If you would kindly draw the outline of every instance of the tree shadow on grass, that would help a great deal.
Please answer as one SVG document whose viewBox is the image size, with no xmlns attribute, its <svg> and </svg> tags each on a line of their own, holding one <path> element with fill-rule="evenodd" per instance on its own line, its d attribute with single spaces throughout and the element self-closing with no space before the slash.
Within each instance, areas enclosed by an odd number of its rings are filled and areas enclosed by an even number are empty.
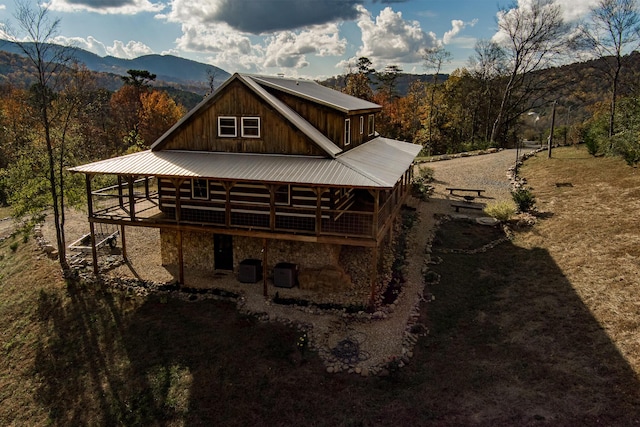
<svg viewBox="0 0 640 427">
<path fill-rule="evenodd" d="M 482 226 L 461 222 L 446 224 L 439 231 L 434 254 L 442 258 L 442 263 L 432 268 L 441 276 L 440 283 L 429 287 L 436 300 L 422 308 L 422 319 L 432 331 L 417 349 L 426 368 L 417 371 L 430 393 L 439 396 L 434 412 L 441 421 L 496 425 L 549 423 L 555 425 L 627 425 L 640 422 L 640 383 L 635 373 L 546 250 L 540 248 L 529 250 L 518 247 L 508 242 L 482 253 L 471 254 L 467 251 L 457 251 L 461 243 L 468 249 L 470 235 Z M 461 228 L 468 229 L 468 233 L 460 233 Z"/>
<path fill-rule="evenodd" d="M 285 426 L 478 425 L 627 425 L 640 422 L 640 384 L 637 377 L 546 251 L 540 249 L 526 250 L 506 242 L 479 254 L 451 253 L 461 240 L 469 251 L 496 237 L 490 233 L 474 233 L 474 227 L 449 232 L 444 224 L 433 253 L 443 260 L 432 269 L 441 275 L 441 282 L 426 289 L 437 298 L 422 307 L 420 319 L 432 332 L 418 341 L 410 365 L 386 377 L 365 378 L 346 374 L 327 374 L 318 358 L 311 354 L 303 362 L 295 347 L 299 334 L 295 328 L 277 323 L 265 323 L 238 313 L 234 304 L 210 300 L 187 301 L 160 295 L 142 298 L 93 286 L 70 285 L 66 295 L 42 292 L 38 303 L 42 334 L 36 356 L 35 377 L 41 382 L 39 399 L 49 410 L 49 422 L 54 425 L 95 425 L 194 426 L 217 425 Z M 449 245 L 449 236 L 459 236 L 455 247 Z"/>
</svg>

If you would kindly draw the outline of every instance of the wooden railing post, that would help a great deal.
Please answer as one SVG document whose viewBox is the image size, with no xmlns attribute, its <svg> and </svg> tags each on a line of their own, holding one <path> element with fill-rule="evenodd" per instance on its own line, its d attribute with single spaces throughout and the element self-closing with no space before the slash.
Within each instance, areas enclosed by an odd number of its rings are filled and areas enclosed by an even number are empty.
<svg viewBox="0 0 640 427">
<path fill-rule="evenodd" d="M 315 231 L 316 235 L 320 235 L 322 231 L 322 196 L 327 189 L 328 188 L 319 187 L 314 189 L 316 196 L 316 210 Z"/>
</svg>

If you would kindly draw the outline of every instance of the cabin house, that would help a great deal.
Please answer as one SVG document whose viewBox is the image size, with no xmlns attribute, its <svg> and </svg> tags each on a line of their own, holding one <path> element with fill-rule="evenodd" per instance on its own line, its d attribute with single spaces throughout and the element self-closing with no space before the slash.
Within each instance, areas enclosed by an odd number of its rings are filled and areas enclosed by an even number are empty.
<svg viewBox="0 0 640 427">
<path fill-rule="evenodd" d="M 421 146 L 384 138 L 375 131 L 376 114 L 382 109 L 379 105 L 344 94 L 308 80 L 235 74 L 173 126 L 146 151 L 74 167 L 70 171 L 85 174 L 94 267 L 97 273 L 97 245 L 99 226 L 120 227 L 123 255 L 127 257 L 125 226 L 154 227 L 160 230 L 162 264 L 175 270 L 176 280 L 185 285 L 185 271 L 239 271 L 248 265 L 261 269 L 254 279 L 263 283 L 265 296 L 273 291 L 275 274 L 294 272 L 299 287 L 319 294 L 344 291 L 365 293 L 370 297 L 380 290 L 384 251 L 392 239 L 393 225 L 409 192 L 413 161 Z M 115 185 L 100 189 L 92 189 L 97 175 L 109 175 Z M 331 278 L 319 285 L 322 276 Z"/>
</svg>

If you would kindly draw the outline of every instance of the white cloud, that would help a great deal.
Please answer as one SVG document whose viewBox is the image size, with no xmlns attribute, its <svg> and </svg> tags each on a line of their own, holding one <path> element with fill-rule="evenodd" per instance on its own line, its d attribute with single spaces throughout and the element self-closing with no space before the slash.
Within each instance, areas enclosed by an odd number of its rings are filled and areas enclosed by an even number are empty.
<svg viewBox="0 0 640 427">
<path fill-rule="evenodd" d="M 115 39 L 112 46 L 108 46 L 91 36 L 86 38 L 57 36 L 54 40 L 55 43 L 71 46 L 83 49 L 101 56 L 109 55 L 120 58 L 128 59 L 132 59 L 140 56 L 154 53 L 152 49 L 143 43 L 136 41 L 130 41 L 126 43 Z"/>
<path fill-rule="evenodd" d="M 87 39 L 79 37 L 72 37 L 58 36 L 53 39 L 55 43 L 67 46 L 71 46 L 85 50 L 96 54 L 100 56 L 104 56 L 108 55 L 106 46 L 101 42 L 90 35 Z"/>
<path fill-rule="evenodd" d="M 295 32 L 287 31 L 279 32 L 265 40 L 266 44 L 264 67 L 273 67 L 300 68 L 308 65 L 306 55 L 325 56 L 338 56 L 344 54 L 346 47 L 346 40 L 341 38 L 340 39 L 338 26 L 335 23 L 321 26 L 315 26 L 300 32 Z"/>
<path fill-rule="evenodd" d="M 4 4 L 0 4 L 0 10 L 4 10 L 6 9 L 6 5 Z"/>
<path fill-rule="evenodd" d="M 465 22 L 461 20 L 451 20 L 452 29 L 446 32 L 443 37 L 442 41 L 445 45 L 454 42 L 454 38 L 466 27 L 469 26 L 473 27 L 477 23 L 477 19 L 470 22 Z"/>
<path fill-rule="evenodd" d="M 113 46 L 106 48 L 108 54 L 112 56 L 120 58 L 131 59 L 144 55 L 152 54 L 153 50 L 142 42 L 134 41 L 130 41 L 125 44 L 121 41 L 117 40 L 114 40 Z"/>
<path fill-rule="evenodd" d="M 165 9 L 166 4 L 147 0 L 51 0 L 47 3 L 44 3 L 44 5 L 55 11 L 68 12 L 78 12 L 87 11 L 102 14 L 117 14 L 132 15 L 144 12 L 153 12 L 158 13 Z"/>
<path fill-rule="evenodd" d="M 438 40 L 433 32 L 426 33 L 421 28 L 419 22 L 403 20 L 401 12 L 394 12 L 389 6 L 383 9 L 374 21 L 371 14 L 363 7 L 359 6 L 358 10 L 362 13 L 357 23 L 362 32 L 362 45 L 356 55 L 367 57 L 371 60 L 375 68 L 380 68 L 388 65 L 411 64 L 422 61 L 421 54 L 424 48 L 438 46 Z"/>
<path fill-rule="evenodd" d="M 176 42 L 176 48 L 182 51 L 211 54 L 207 59 L 208 62 L 227 70 L 239 70 L 251 72 L 257 72 L 261 70 L 261 65 L 264 60 L 264 52 L 261 45 L 253 42 L 249 36 L 238 32 L 225 25 L 212 26 L 196 25 L 184 23 L 182 27 L 183 34 Z"/>
</svg>

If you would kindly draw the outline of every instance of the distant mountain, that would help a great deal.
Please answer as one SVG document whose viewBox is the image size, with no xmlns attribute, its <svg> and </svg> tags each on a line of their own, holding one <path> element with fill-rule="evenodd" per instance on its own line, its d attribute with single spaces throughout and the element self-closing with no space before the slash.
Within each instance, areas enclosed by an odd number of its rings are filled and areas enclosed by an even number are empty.
<svg viewBox="0 0 640 427">
<path fill-rule="evenodd" d="M 173 86 L 203 94 L 208 90 L 208 71 L 214 75 L 216 87 L 229 78 L 231 74 L 218 67 L 170 55 L 147 55 L 132 59 L 124 59 L 111 56 L 102 57 L 82 49 L 76 48 L 73 55 L 79 62 L 84 64 L 89 70 L 98 72 L 111 73 L 118 75 L 126 75 L 128 70 L 132 69 L 141 70 L 146 70 L 157 76 L 157 81 L 161 81 L 167 85 Z M 6 40 L 0 40 L 0 50 L 16 54 L 24 55 L 16 44 Z"/>
</svg>

